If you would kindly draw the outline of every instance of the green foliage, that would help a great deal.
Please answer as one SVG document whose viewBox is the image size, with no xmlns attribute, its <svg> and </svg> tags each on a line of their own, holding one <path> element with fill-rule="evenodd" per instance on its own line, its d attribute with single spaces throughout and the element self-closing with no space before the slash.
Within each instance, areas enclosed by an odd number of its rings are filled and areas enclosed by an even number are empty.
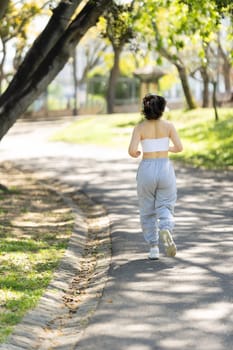
<svg viewBox="0 0 233 350">
<path fill-rule="evenodd" d="M 228 13 L 229 14 L 233 15 L 233 5 L 232 0 L 212 0 L 208 1 L 216 10 L 220 16 L 223 16 Z M 180 0 L 180 3 L 184 3 L 188 5 L 190 10 L 192 10 L 193 7 L 198 7 L 202 8 L 202 6 L 206 4 L 206 1 L 204 0 Z"/>
<path fill-rule="evenodd" d="M 164 57 L 168 61 L 175 66 L 179 73 L 187 104 L 189 108 L 193 108 L 191 92 L 188 83 L 184 83 L 184 75 L 180 74 L 181 70 L 194 77 L 198 77 L 197 72 L 203 81 L 203 91 L 206 92 L 209 87 L 208 83 L 217 80 L 217 71 L 224 76 L 225 88 L 229 90 L 229 79 L 226 78 L 231 74 L 223 69 L 233 63 L 232 36 L 232 19 L 226 9 L 222 7 L 220 12 L 217 2 L 212 0 L 208 1 L 163 0 L 159 1 L 147 0 L 142 0 L 137 2 L 138 10 L 138 16 L 136 26 L 139 38 L 148 43 L 148 50 L 154 49 L 156 57 L 156 63 L 160 63 L 160 56 Z M 223 12 L 225 17 L 224 21 L 222 20 Z M 227 30 L 227 35 L 223 33 Z M 208 100 L 205 100 L 206 105 Z"/>
<path fill-rule="evenodd" d="M 116 84 L 115 85 L 115 98 L 117 99 L 126 100 L 131 98 L 132 96 L 131 90 L 133 85 L 135 91 L 135 95 L 138 96 L 139 94 L 139 83 L 138 79 L 134 78 L 126 77 L 120 76 L 122 77 L 119 77 Z M 87 80 L 90 88 L 89 89 L 93 95 L 103 96 L 103 98 L 106 94 L 107 90 L 107 80 L 105 76 L 96 76 L 91 79 Z"/>
<path fill-rule="evenodd" d="M 159 89 L 161 93 L 163 93 L 168 90 L 175 84 L 177 84 L 178 80 L 177 74 L 174 72 L 169 73 L 171 74 L 167 74 L 162 77 L 159 82 Z"/>
<path fill-rule="evenodd" d="M 37 1 L 32 1 L 26 2 L 21 4 L 10 1 L 8 8 L 4 17 L 1 21 L 0 32 L 0 36 L 2 41 L 7 41 L 13 38 L 17 38 L 19 40 L 25 40 L 27 36 L 28 26 L 33 17 L 37 14 L 41 12 Z"/>
<path fill-rule="evenodd" d="M 88 80 L 88 86 L 92 88 L 89 88 L 89 89 L 93 95 L 105 96 L 107 87 L 107 80 L 105 76 L 101 75 L 97 75 Z"/>
<path fill-rule="evenodd" d="M 39 6 L 38 1 L 32 0 L 25 2 L 16 2 L 10 1 L 6 12 L 4 16 L 1 20 L 0 33 L 0 38 L 2 46 L 2 56 L 0 64 L 1 68 L 0 81 L 0 91 L 2 86 L 2 81 L 4 78 L 4 69 L 5 57 L 7 54 L 7 43 L 11 40 L 14 44 L 11 49 L 12 51 L 15 50 L 13 58 L 13 67 L 16 71 L 22 60 L 22 57 L 27 46 L 28 38 L 29 26 L 33 18 L 41 11 Z M 12 52 L 11 57 L 12 59 Z"/>
<path fill-rule="evenodd" d="M 121 48 L 133 38 L 133 31 L 132 18 L 130 10 L 132 10 L 132 6 L 130 4 L 120 5 L 116 4 L 114 1 L 111 5 L 110 11 L 106 11 L 103 17 L 100 21 L 102 28 L 102 37 L 109 39 L 114 49 L 115 48 Z"/>
<path fill-rule="evenodd" d="M 176 0 L 156 2 L 152 0 L 143 0 L 144 7 L 148 9 L 147 13 L 142 13 L 140 19 L 141 23 L 140 27 L 143 32 L 145 27 L 145 33 L 153 40 L 158 49 L 165 48 L 171 52 L 175 56 L 184 49 L 187 49 L 187 36 L 190 42 L 192 35 L 199 35 L 200 40 L 208 41 L 213 32 L 217 32 L 216 24 L 220 16 L 211 2 L 203 2 L 202 6 L 195 4 L 191 6 L 182 1 Z"/>
<path fill-rule="evenodd" d="M 116 94 L 115 98 L 123 100 L 126 99 L 126 100 L 131 98 L 131 85 L 133 84 L 135 91 L 136 96 L 139 96 L 139 83 L 138 79 L 132 78 L 124 79 L 119 79 L 116 85 Z"/>
</svg>

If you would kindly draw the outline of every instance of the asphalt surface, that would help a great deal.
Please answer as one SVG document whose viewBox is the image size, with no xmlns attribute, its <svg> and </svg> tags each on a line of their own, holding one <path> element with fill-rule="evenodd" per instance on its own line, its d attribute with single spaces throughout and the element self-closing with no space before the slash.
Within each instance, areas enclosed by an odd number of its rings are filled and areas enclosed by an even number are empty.
<svg viewBox="0 0 233 350">
<path fill-rule="evenodd" d="M 0 143 L 0 161 L 12 160 L 26 169 L 32 169 L 44 176 L 53 179 L 58 179 L 67 184 L 78 187 L 107 209 L 111 224 L 112 258 L 104 291 L 96 309 L 78 340 L 69 339 L 70 343 L 62 346 L 58 349 L 97 350 L 225 350 L 233 350 L 233 287 L 232 283 L 233 269 L 233 200 L 232 173 L 213 172 L 184 167 L 175 163 L 178 191 L 178 199 L 175 212 L 176 222 L 174 237 L 178 250 L 176 258 L 168 258 L 164 255 L 162 246 L 160 261 L 148 261 L 148 248 L 144 241 L 140 230 L 136 191 L 135 177 L 138 161 L 129 158 L 126 150 L 114 150 L 97 147 L 48 142 L 48 137 L 57 129 L 70 122 L 70 118 L 68 121 L 31 123 L 17 123 Z M 44 345 L 37 349 L 52 349 Z"/>
</svg>

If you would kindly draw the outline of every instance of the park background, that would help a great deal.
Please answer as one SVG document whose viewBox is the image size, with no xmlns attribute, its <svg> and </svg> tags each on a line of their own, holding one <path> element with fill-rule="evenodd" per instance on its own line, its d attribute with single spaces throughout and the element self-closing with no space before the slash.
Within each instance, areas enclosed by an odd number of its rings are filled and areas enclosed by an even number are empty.
<svg viewBox="0 0 233 350">
<path fill-rule="evenodd" d="M 181 161 L 194 167 L 210 168 L 231 174 L 233 163 L 233 95 L 232 91 L 233 77 L 232 1 L 181 1 L 177 0 L 113 1 L 4 1 L 0 3 L 1 24 L 0 29 L 1 48 L 0 79 L 0 138 L 4 137 L 16 121 L 33 123 L 42 120 L 56 123 L 59 118 L 66 118 L 70 125 L 51 136 L 50 140 L 81 144 L 95 145 L 126 150 L 132 129 L 140 119 L 141 99 L 145 93 L 152 92 L 164 95 L 168 102 L 168 109 L 164 116 L 175 123 L 183 141 L 185 150 L 182 154 L 174 157 L 176 161 Z M 12 327 L 19 322 L 26 311 L 35 306 L 47 285 L 65 249 L 73 227 L 72 214 L 48 190 L 40 192 L 35 184 L 23 174 L 19 173 L 8 164 L 3 164 L 1 195 L 1 249 L 4 253 L 1 257 L 1 342 L 12 331 Z M 33 215 L 33 209 L 41 205 L 48 208 L 44 215 L 54 220 L 55 229 L 40 229 L 38 240 L 38 229 L 28 230 L 24 227 L 28 222 L 43 221 L 43 216 Z M 56 226 L 60 223 L 64 229 L 57 237 Z M 52 205 L 55 201 L 59 207 L 60 217 Z M 33 202 L 29 194 L 32 190 L 37 196 Z"/>
<path fill-rule="evenodd" d="M 176 122 L 185 144 L 185 151 L 179 158 L 194 165 L 228 169 L 232 167 L 232 117 L 233 95 L 232 89 L 233 79 L 232 65 L 233 61 L 232 5 L 219 1 L 204 2 L 160 1 L 117 1 L 111 3 L 111 11 L 104 12 L 104 6 L 95 19 L 96 25 L 88 24 L 85 34 L 78 28 L 79 32 L 72 34 L 78 42 L 78 46 L 70 38 L 69 47 L 62 50 L 58 40 L 66 40 L 64 28 L 69 32 L 69 21 L 62 23 L 68 2 L 48 1 L 11 1 L 3 18 L 0 32 L 1 46 L 0 82 L 2 110 L 6 104 L 9 116 L 5 113 L 1 120 L 8 119 L 8 125 L 2 127 L 1 137 L 18 117 L 29 120 L 54 119 L 64 116 L 72 116 L 76 118 L 86 115 L 98 115 L 119 113 L 125 115 L 125 127 L 118 128 L 112 125 L 113 130 L 109 131 L 115 141 L 116 135 L 128 139 L 121 145 L 127 146 L 130 128 L 140 120 L 141 99 L 146 93 L 151 92 L 164 95 L 167 100 L 169 112 L 166 117 Z M 102 126 L 94 133 L 89 133 L 88 121 L 86 131 L 90 136 L 85 138 L 85 131 L 82 124 L 82 138 L 79 132 L 71 136 L 72 142 L 79 142 L 85 139 L 95 144 L 98 131 L 100 140 L 107 140 Z M 79 14 L 85 11 L 84 2 L 78 0 L 74 13 Z M 68 141 L 68 136 L 60 135 L 62 139 Z M 92 8 L 94 15 L 98 6 Z M 130 113 L 135 113 L 133 119 L 129 116 Z M 54 27 L 59 18 L 61 23 Z M 60 57 L 66 56 L 61 63 Z"/>
<path fill-rule="evenodd" d="M 232 14 L 228 6 L 220 8 L 220 3 L 191 3 L 179 1 L 117 1 L 113 4 L 112 11 L 100 17 L 97 25 L 91 28 L 81 39 L 78 45 L 73 47 L 70 58 L 65 66 L 27 110 L 27 114 L 38 114 L 44 116 L 57 113 L 71 115 L 96 113 L 135 112 L 140 108 L 140 99 L 147 92 L 152 91 L 163 94 L 167 98 L 170 108 L 192 109 L 198 106 L 206 108 L 213 105 L 214 88 L 216 83 L 216 96 L 218 106 L 232 106 Z M 32 44 L 46 26 L 58 2 L 54 1 L 11 1 L 7 11 L 2 21 L 0 34 L 1 42 L 0 86 L 3 93 L 13 76 L 22 62 L 27 51 L 32 48 Z"/>
</svg>

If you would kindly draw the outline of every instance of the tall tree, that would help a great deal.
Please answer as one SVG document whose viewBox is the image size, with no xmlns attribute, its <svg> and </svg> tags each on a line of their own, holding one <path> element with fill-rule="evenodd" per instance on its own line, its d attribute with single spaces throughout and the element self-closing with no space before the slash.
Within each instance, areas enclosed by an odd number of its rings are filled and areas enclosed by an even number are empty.
<svg viewBox="0 0 233 350">
<path fill-rule="evenodd" d="M 184 52 L 188 46 L 187 45 L 187 37 L 183 34 L 187 26 L 187 6 L 180 5 L 177 0 L 167 0 L 156 2 L 152 0 L 144 0 L 143 3 L 147 11 L 142 13 L 139 19 L 139 27 L 144 37 L 149 44 L 149 47 L 155 50 L 158 54 L 158 55 L 163 57 L 176 67 L 181 83 L 186 101 L 187 106 L 190 110 L 196 107 L 196 105 L 191 90 L 188 77 L 189 74 L 185 60 L 185 56 Z"/>
<path fill-rule="evenodd" d="M 209 82 L 208 71 L 208 58 L 209 52 L 208 48 L 212 42 L 217 42 L 217 34 L 219 29 L 219 25 L 225 8 L 221 7 L 221 12 L 216 5 L 217 1 L 211 0 L 207 2 L 203 0 L 161 0 L 157 2 L 150 0 L 144 0 L 143 3 L 147 10 L 146 13 L 142 11 L 141 20 L 142 31 L 152 47 L 154 46 L 157 52 L 173 64 L 177 69 L 183 89 L 187 105 L 190 109 L 195 107 L 189 82 L 189 75 L 198 68 L 203 80 L 203 89 L 205 97 L 204 105 L 208 104 L 207 98 Z M 191 66 L 190 63 L 195 61 L 195 67 Z"/>
<path fill-rule="evenodd" d="M 81 50 L 84 58 L 83 67 L 83 68 L 81 75 L 78 80 L 78 84 L 83 84 L 87 82 L 88 77 L 92 70 L 96 68 L 102 61 L 103 59 L 103 55 L 108 46 L 103 40 L 101 37 L 101 32 L 100 34 L 99 28 L 96 27 L 89 31 L 88 33 L 79 44 L 80 52 Z"/>
<path fill-rule="evenodd" d="M 67 0 L 62 0 L 54 10 L 50 20 L 44 30 L 35 41 L 5 92 L 0 97 L 0 139 L 4 136 L 9 129 L 21 115 L 30 105 L 46 88 L 64 66 L 67 61 L 72 56 L 76 46 L 90 27 L 94 26 L 105 9 L 109 5 L 109 0 L 89 0 L 75 13 L 82 1 L 78 0 L 69 1 Z"/>
<path fill-rule="evenodd" d="M 111 43 L 114 55 L 113 58 L 113 65 L 110 71 L 110 75 L 108 83 L 107 94 L 107 113 L 113 113 L 114 111 L 115 94 L 117 79 L 119 75 L 119 68 L 120 56 L 126 43 L 127 43 L 133 38 L 132 19 L 133 2 L 129 3 L 131 4 L 120 5 L 116 3 L 113 3 L 111 11 L 106 11 L 104 17 L 105 21 L 105 28 L 103 32 L 103 37 L 107 38 Z"/>
<path fill-rule="evenodd" d="M 233 20 L 231 24 L 229 17 L 224 22 L 219 32 L 218 39 L 218 52 L 221 59 L 222 75 L 223 73 L 225 89 L 226 92 L 230 92 L 232 87 L 233 81 L 232 77 L 233 57 L 233 27 L 232 29 L 233 22 Z"/>
</svg>

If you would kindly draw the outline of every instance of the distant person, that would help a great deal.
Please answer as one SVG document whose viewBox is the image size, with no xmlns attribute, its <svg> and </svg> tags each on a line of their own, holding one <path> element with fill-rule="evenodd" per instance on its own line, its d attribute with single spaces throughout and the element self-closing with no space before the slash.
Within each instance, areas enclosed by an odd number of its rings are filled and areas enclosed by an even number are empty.
<svg viewBox="0 0 233 350">
<path fill-rule="evenodd" d="M 159 235 L 164 243 L 167 256 L 175 257 L 176 253 L 176 246 L 172 237 L 174 225 L 174 208 L 177 196 L 176 185 L 176 178 L 173 166 L 168 157 L 168 152 L 177 153 L 183 150 L 182 143 L 174 126 L 171 122 L 161 119 L 166 106 L 166 101 L 164 97 L 153 94 L 147 94 L 143 99 L 142 113 L 146 119 L 134 127 L 128 151 L 130 156 L 137 158 L 141 153 L 138 148 L 140 142 L 143 154 L 137 173 L 137 189 L 139 204 L 141 226 L 145 240 L 150 246 L 149 259 L 159 259 Z M 169 147 L 169 140 L 171 140 L 173 145 Z"/>
</svg>

